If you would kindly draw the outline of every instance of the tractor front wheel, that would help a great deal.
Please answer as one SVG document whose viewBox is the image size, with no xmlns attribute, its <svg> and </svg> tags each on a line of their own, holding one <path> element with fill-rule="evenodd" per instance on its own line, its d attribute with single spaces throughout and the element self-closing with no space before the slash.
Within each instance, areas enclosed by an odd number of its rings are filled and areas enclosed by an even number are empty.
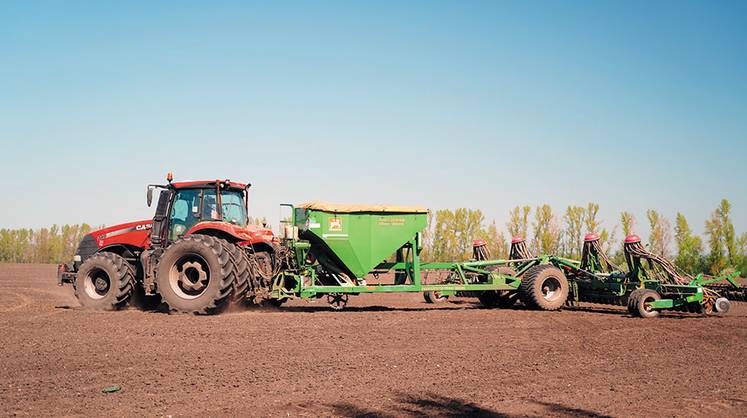
<svg viewBox="0 0 747 418">
<path fill-rule="evenodd" d="M 115 310 L 122 309 L 127 303 L 133 294 L 134 278 L 133 269 L 124 258 L 114 253 L 105 252 L 93 255 L 84 262 L 76 276 L 75 295 L 82 306 L 87 309 L 108 310 Z"/>
<path fill-rule="evenodd" d="M 218 238 L 197 234 L 184 237 L 167 248 L 158 264 L 156 283 L 158 292 L 170 310 L 183 313 L 206 314 L 218 313 L 226 307 L 234 290 L 235 268 L 232 255 L 227 242 Z"/>
</svg>

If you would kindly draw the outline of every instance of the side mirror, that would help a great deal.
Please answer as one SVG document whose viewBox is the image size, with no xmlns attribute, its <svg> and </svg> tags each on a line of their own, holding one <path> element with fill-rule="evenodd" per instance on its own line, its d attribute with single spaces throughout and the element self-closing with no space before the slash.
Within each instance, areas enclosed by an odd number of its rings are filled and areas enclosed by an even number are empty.
<svg viewBox="0 0 747 418">
<path fill-rule="evenodd" d="M 153 189 L 152 187 L 148 187 L 147 192 L 147 205 L 149 208 L 152 204 L 153 193 Z"/>
</svg>

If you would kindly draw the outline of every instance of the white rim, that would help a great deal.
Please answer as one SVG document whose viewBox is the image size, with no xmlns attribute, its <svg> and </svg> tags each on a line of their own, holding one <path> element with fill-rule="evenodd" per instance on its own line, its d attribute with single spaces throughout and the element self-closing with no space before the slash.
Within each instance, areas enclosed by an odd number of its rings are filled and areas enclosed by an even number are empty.
<svg viewBox="0 0 747 418">
<path fill-rule="evenodd" d="M 99 300 L 105 298 L 109 291 L 111 286 L 111 281 L 108 274 L 102 269 L 98 268 L 94 268 L 86 274 L 84 281 L 84 288 L 86 295 L 92 299 Z"/>
<path fill-rule="evenodd" d="M 194 254 L 190 254 L 182 257 L 175 262 L 171 267 L 169 271 L 169 284 L 172 291 L 181 298 L 190 300 L 198 298 L 205 293 L 210 282 L 210 270 L 206 261 L 198 255 Z"/>
</svg>

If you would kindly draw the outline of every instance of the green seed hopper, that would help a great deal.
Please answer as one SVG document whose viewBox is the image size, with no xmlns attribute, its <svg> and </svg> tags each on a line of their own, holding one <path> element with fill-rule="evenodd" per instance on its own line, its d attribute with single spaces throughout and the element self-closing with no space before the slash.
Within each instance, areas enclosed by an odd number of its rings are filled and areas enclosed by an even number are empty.
<svg viewBox="0 0 747 418">
<path fill-rule="evenodd" d="M 343 272 L 354 278 L 363 278 L 398 250 L 416 237 L 419 232 L 426 228 L 428 209 L 420 207 L 371 205 L 346 205 L 317 202 L 311 202 L 296 207 L 295 222 L 301 238 L 310 242 L 312 255 L 320 260 L 330 260 Z"/>
<path fill-rule="evenodd" d="M 420 259 L 421 244 L 420 233 L 427 227 L 428 209 L 421 207 L 377 205 L 347 205 L 312 202 L 297 206 L 283 205 L 292 208 L 290 219 L 283 223 L 283 246 L 288 248 L 291 255 L 286 267 L 274 279 L 270 293 L 277 304 L 296 297 L 306 298 L 327 296 L 330 306 L 340 310 L 347 302 L 348 294 L 388 292 L 434 292 L 446 296 L 467 291 L 490 296 L 488 303 L 497 303 L 500 292 L 517 291 L 520 279 L 496 268 L 509 264 L 510 260 L 477 260 L 461 262 L 423 263 Z M 394 283 L 388 283 L 384 280 L 367 283 L 366 276 L 385 272 L 394 272 Z M 428 271 L 439 270 L 450 278 L 449 282 L 428 283 Z"/>
</svg>

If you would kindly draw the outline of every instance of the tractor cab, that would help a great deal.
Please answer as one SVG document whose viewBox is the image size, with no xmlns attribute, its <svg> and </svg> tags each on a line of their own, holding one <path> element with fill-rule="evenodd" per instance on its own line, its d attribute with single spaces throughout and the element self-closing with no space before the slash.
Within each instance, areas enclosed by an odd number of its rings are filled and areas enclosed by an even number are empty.
<svg viewBox="0 0 747 418">
<path fill-rule="evenodd" d="M 153 221 L 153 227 L 151 235 L 151 246 L 156 247 L 163 247 L 176 241 L 202 223 L 219 224 L 226 224 L 232 228 L 243 229 L 247 227 L 248 221 L 248 189 L 251 185 L 222 180 L 172 182 L 173 177 L 168 175 L 168 185 L 148 185 L 148 205 L 151 206 L 153 190 L 157 188 L 161 189 Z"/>
</svg>

